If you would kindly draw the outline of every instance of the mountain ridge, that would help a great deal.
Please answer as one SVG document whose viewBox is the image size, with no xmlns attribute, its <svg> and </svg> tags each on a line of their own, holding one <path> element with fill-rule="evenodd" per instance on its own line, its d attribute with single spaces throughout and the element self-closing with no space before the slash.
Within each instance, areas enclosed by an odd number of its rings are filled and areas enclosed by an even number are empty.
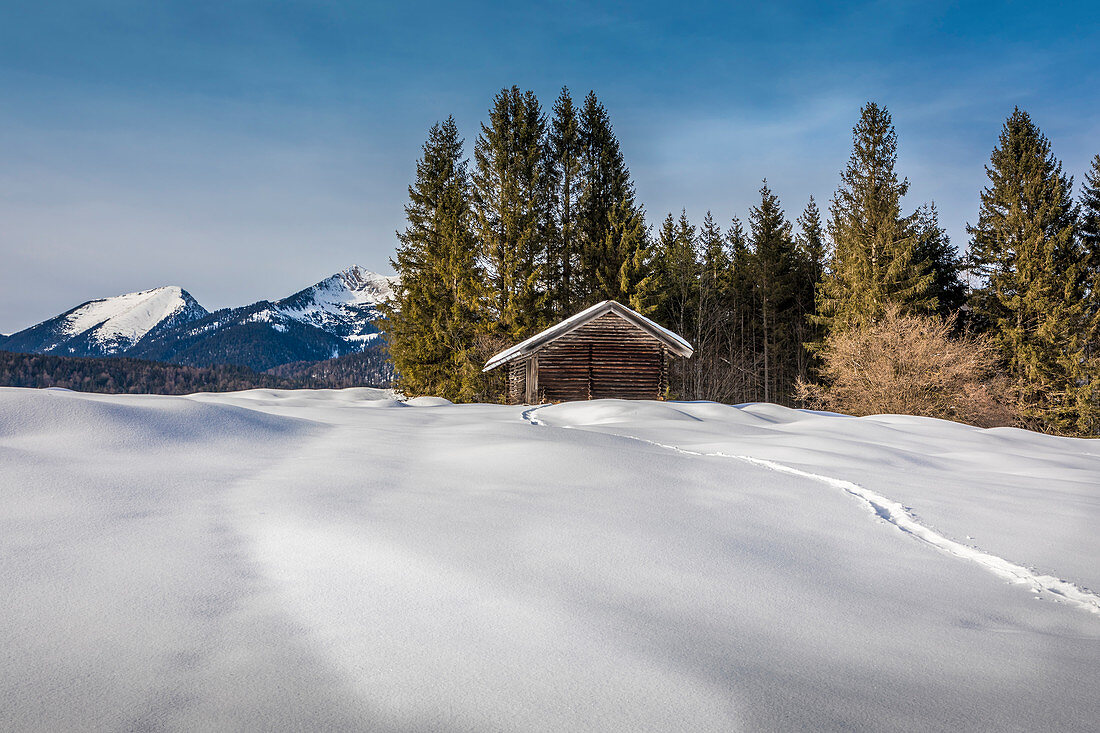
<svg viewBox="0 0 1100 733">
<path fill-rule="evenodd" d="M 147 336 L 172 329 L 209 314 L 186 290 L 178 286 L 162 286 L 156 288 L 86 301 L 67 311 L 4 338 L 0 344 L 9 351 L 77 356 L 113 356 L 126 352 Z"/>
<path fill-rule="evenodd" d="M 279 300 L 263 300 L 243 306 L 208 311 L 180 286 L 167 286 L 84 302 L 70 310 L 0 340 L 0 348 L 14 352 L 93 357 L 122 356 L 200 367 L 229 364 L 262 371 L 290 363 L 321 361 L 380 347 L 379 332 L 373 323 L 380 315 L 378 307 L 391 298 L 398 277 L 381 275 L 354 265 Z"/>
</svg>

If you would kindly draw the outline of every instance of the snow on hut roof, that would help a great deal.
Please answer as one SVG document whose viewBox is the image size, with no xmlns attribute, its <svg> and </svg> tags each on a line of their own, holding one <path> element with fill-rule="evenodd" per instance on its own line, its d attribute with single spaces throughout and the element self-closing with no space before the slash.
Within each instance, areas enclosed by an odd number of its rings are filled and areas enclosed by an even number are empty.
<svg viewBox="0 0 1100 733">
<path fill-rule="evenodd" d="M 663 343 L 675 354 L 682 357 L 690 357 L 693 352 L 693 346 L 680 336 L 631 309 L 613 300 L 606 300 L 574 315 L 510 348 L 495 355 L 486 364 L 483 371 L 489 371 L 516 358 L 531 353 L 547 343 L 562 336 L 607 313 L 614 313 L 645 331 Z"/>
</svg>

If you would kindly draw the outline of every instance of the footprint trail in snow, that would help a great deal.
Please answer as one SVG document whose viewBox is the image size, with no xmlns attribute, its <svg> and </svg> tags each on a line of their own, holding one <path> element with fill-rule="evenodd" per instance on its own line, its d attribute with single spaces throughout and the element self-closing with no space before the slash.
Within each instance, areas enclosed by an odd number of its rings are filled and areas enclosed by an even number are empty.
<svg viewBox="0 0 1100 733">
<path fill-rule="evenodd" d="M 1100 616 L 1100 596 L 1082 589 L 1071 583 L 1050 575 L 1041 574 L 1000 557 L 953 540 L 919 523 L 905 506 L 855 483 L 806 471 L 768 460 L 742 455 L 696 451 L 620 433 L 615 435 L 691 456 L 723 458 L 740 461 L 781 473 L 811 479 L 839 489 L 859 499 L 873 514 L 911 536 L 951 555 L 975 562 L 994 574 L 1014 584 L 1027 585 L 1036 594 L 1048 593 L 1076 608 Z M 549 426 L 537 417 L 537 412 L 544 406 L 537 406 L 522 412 L 522 418 L 534 426 Z M 585 430 L 579 426 L 568 426 L 567 429 Z"/>
</svg>

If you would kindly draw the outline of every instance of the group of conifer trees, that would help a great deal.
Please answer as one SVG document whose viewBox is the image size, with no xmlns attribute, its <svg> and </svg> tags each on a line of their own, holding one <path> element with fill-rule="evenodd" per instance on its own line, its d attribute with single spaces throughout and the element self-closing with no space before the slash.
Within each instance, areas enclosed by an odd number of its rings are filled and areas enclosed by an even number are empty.
<svg viewBox="0 0 1100 733">
<path fill-rule="evenodd" d="M 636 306 L 651 259 L 644 213 L 635 201 L 634 188 L 606 109 L 592 92 L 578 108 L 565 88 L 548 116 L 533 93 L 513 87 L 497 94 L 475 144 L 472 170 L 453 117 L 432 127 L 417 168 L 416 180 L 410 187 L 406 229 L 398 234 L 399 244 L 393 264 L 402 279 L 384 325 L 400 388 L 408 394 L 434 394 L 457 400 L 497 398 L 501 384 L 480 371 L 490 353 L 524 338 L 592 303 L 613 298 Z"/>
<path fill-rule="evenodd" d="M 1024 417 L 1037 426 L 1053 431 L 1094 435 L 1100 433 L 1100 154 L 1093 158 L 1079 201 L 1074 202 L 1072 178 L 1066 175 L 1050 144 L 1025 111 L 1017 108 L 1005 123 L 986 170 L 990 183 L 982 192 L 978 223 L 967 228 L 971 236 L 970 258 L 981 285 L 969 301 L 978 327 L 989 332 L 999 347 Z"/>
<path fill-rule="evenodd" d="M 480 371 L 486 357 L 599 300 L 617 299 L 687 338 L 697 349 L 692 359 L 675 361 L 670 393 L 676 398 L 795 403 L 795 383 L 814 377 L 816 350 L 830 334 L 868 327 L 889 310 L 955 320 L 958 329 L 987 333 L 998 346 L 1022 412 L 1036 427 L 1089 434 L 1100 430 L 1100 154 L 1094 160 L 1079 203 L 1048 141 L 1025 113 L 1017 109 L 1006 122 L 987 168 L 989 179 L 967 258 L 962 258 L 939 223 L 934 203 L 906 212 L 902 202 L 910 184 L 896 172 L 897 138 L 889 111 L 874 103 L 865 104 L 853 133 L 853 148 L 825 219 L 812 196 L 794 226 L 766 180 L 745 224 L 735 216 L 725 230 L 708 211 L 700 225 L 670 213 L 657 228 L 648 227 L 606 109 L 591 92 L 578 109 L 564 89 L 548 116 L 533 93 L 513 87 L 497 94 L 475 145 L 472 171 L 453 117 L 432 127 L 418 164 L 394 265 L 402 281 L 387 315 L 385 329 L 400 388 L 409 394 L 435 394 L 458 400 L 498 399 L 502 385 Z"/>
</svg>

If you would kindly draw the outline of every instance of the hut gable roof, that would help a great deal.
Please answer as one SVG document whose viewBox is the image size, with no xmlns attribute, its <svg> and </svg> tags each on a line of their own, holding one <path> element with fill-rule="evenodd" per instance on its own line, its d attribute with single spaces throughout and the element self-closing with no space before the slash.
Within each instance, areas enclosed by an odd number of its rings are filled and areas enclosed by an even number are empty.
<svg viewBox="0 0 1100 733">
<path fill-rule="evenodd" d="M 508 362 L 536 351 L 546 344 L 569 333 L 606 314 L 611 313 L 623 319 L 649 334 L 669 348 L 675 354 L 682 357 L 690 357 L 693 352 L 691 344 L 678 335 L 631 309 L 613 300 L 606 300 L 574 315 L 510 348 L 495 355 L 486 364 L 483 371 L 489 371 Z"/>
</svg>

